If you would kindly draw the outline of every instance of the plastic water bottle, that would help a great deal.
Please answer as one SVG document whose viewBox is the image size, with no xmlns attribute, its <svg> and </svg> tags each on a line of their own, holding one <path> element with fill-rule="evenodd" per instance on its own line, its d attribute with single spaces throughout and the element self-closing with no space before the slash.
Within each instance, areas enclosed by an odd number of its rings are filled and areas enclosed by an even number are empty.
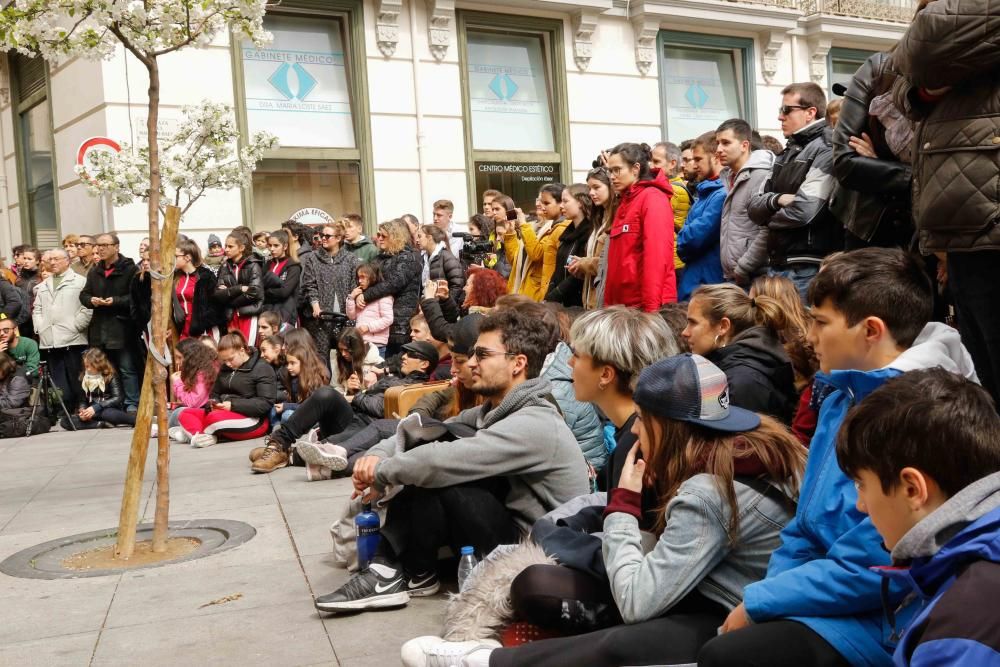
<svg viewBox="0 0 1000 667">
<path fill-rule="evenodd" d="M 461 549 L 461 555 L 458 567 L 457 579 L 460 592 L 464 591 L 467 582 L 473 570 L 476 566 L 478 562 L 474 554 L 474 548 L 471 546 L 463 546 Z"/>
<path fill-rule="evenodd" d="M 356 541 L 359 571 L 367 570 L 374 556 L 380 541 L 380 521 L 378 513 L 372 510 L 372 503 L 364 503 L 362 512 L 355 517 Z"/>
</svg>

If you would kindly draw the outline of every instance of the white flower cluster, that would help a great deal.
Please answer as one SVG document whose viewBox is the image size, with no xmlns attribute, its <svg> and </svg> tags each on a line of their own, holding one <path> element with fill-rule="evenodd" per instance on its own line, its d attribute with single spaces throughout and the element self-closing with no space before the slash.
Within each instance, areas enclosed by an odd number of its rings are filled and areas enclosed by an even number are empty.
<svg viewBox="0 0 1000 667">
<path fill-rule="evenodd" d="M 263 29 L 263 18 L 267 5 L 266 0 L 14 0 L 0 10 L 0 50 L 16 49 L 29 56 L 41 55 L 47 60 L 57 63 L 72 57 L 99 59 L 111 57 L 120 41 L 138 57 L 155 57 L 189 45 L 206 46 L 227 27 L 240 39 L 247 39 L 259 45 L 270 41 L 272 35 Z"/>
<path fill-rule="evenodd" d="M 232 106 L 205 100 L 201 104 L 183 108 L 183 120 L 177 130 L 169 139 L 159 142 L 161 179 L 161 212 L 166 204 L 178 206 L 184 212 L 209 189 L 225 190 L 249 185 L 252 172 L 266 150 L 274 148 L 277 144 L 276 137 L 265 132 L 255 133 L 241 150 L 237 148 L 240 135 Z M 138 200 L 148 200 L 150 185 L 149 147 L 134 147 L 123 143 L 121 152 L 93 151 L 87 155 L 87 164 L 76 167 L 76 171 L 93 195 L 108 194 L 116 207 Z"/>
</svg>

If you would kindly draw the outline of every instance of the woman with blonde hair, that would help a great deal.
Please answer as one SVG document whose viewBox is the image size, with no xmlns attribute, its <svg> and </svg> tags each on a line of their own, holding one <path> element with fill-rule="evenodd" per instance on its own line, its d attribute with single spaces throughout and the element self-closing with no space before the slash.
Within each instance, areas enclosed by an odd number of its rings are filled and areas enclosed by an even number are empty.
<svg viewBox="0 0 1000 667">
<path fill-rule="evenodd" d="M 693 294 L 688 307 L 688 324 L 682 333 L 692 352 L 706 357 L 726 373 L 734 405 L 773 416 L 783 423 L 789 424 L 795 412 L 799 396 L 795 386 L 794 370 L 779 335 L 788 327 L 786 311 L 778 301 L 768 296 L 750 297 L 734 284 L 701 285 Z"/>
<path fill-rule="evenodd" d="M 422 267 L 421 255 L 412 248 L 412 237 L 406 223 L 400 220 L 392 220 L 379 225 L 375 240 L 380 252 L 375 261 L 383 274 L 381 281 L 356 294 L 355 299 L 357 307 L 363 310 L 366 304 L 386 296 L 393 296 L 393 319 L 386 347 L 386 358 L 399 353 L 405 343 L 409 341 L 409 322 L 417 310 L 422 286 L 420 282 Z"/>
</svg>

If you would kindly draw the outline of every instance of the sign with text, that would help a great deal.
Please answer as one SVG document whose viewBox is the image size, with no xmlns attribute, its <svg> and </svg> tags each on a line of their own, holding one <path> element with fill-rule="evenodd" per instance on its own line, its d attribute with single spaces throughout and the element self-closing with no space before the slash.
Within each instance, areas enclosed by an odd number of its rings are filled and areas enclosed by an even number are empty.
<svg viewBox="0 0 1000 667">
<path fill-rule="evenodd" d="M 267 131 L 277 136 L 282 147 L 310 147 L 355 148 L 350 96 L 345 67 L 344 47 L 339 22 L 287 17 L 266 17 L 265 28 L 275 36 L 271 43 L 259 48 L 246 41 L 241 47 L 245 86 L 247 117 L 250 132 Z"/>
<path fill-rule="evenodd" d="M 520 163 L 498 162 L 475 162 L 476 193 L 480 203 L 482 194 L 486 189 L 495 189 L 510 196 L 525 213 L 530 215 L 535 209 L 535 200 L 541 187 L 548 183 L 561 182 L 561 171 L 559 163 Z"/>
</svg>

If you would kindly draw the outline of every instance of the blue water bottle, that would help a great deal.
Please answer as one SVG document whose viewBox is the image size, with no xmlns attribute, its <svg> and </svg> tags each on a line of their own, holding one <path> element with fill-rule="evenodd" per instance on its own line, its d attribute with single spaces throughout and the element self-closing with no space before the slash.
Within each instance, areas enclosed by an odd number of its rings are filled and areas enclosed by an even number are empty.
<svg viewBox="0 0 1000 667">
<path fill-rule="evenodd" d="M 359 571 L 367 570 L 374 556 L 380 541 L 380 521 L 378 513 L 372 510 L 372 503 L 364 503 L 362 512 L 356 516 L 355 521 L 357 550 Z"/>
</svg>

